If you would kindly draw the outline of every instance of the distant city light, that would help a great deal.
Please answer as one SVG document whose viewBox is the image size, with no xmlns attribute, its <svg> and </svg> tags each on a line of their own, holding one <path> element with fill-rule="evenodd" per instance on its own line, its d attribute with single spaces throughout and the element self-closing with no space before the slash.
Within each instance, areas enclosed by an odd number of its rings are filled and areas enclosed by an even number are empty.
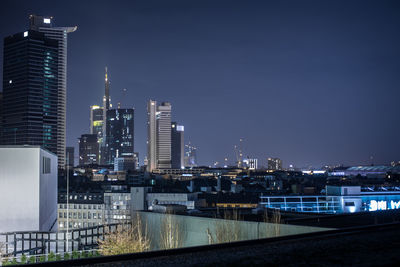
<svg viewBox="0 0 400 267">
<path fill-rule="evenodd" d="M 11 80 L 9 80 L 9 84 L 12 84 L 13 81 Z"/>
<path fill-rule="evenodd" d="M 23 34 L 24 37 L 27 37 L 28 35 L 28 31 L 25 31 Z"/>
</svg>

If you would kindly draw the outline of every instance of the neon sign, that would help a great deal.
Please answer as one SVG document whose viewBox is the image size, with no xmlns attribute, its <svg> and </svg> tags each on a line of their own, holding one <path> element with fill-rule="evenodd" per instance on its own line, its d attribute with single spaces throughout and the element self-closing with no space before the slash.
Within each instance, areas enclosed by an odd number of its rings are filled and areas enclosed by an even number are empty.
<svg viewBox="0 0 400 267">
<path fill-rule="evenodd" d="M 382 201 L 371 200 L 369 206 L 369 211 L 385 210 L 392 209 L 400 209 L 400 201 L 395 201 L 391 200 L 389 204 L 389 206 L 387 201 L 381 200 Z"/>
</svg>

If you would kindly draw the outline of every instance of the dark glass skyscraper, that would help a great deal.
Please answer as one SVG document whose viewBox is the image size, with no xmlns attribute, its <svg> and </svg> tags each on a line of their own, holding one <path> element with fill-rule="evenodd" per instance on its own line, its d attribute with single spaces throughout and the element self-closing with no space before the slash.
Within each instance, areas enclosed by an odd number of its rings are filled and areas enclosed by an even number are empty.
<svg viewBox="0 0 400 267">
<path fill-rule="evenodd" d="M 18 145 L 23 144 L 38 145 L 54 153 L 57 153 L 57 125 L 58 119 L 57 115 L 58 105 L 58 41 L 48 38 L 42 33 L 30 30 L 4 38 L 4 47 L 3 86 L 4 101 L 3 102 L 3 131 L 2 144 L 9 145 Z"/>
<path fill-rule="evenodd" d="M 21 145 L 25 144 L 38 145 L 58 155 L 58 168 L 64 168 L 65 164 L 66 89 L 67 33 L 75 31 L 77 27 L 54 27 L 53 18 L 34 15 L 30 15 L 30 30 L 4 38 L 3 90 L 4 96 L 3 137 L 1 143 L 7 145 L 14 144 Z"/>
<path fill-rule="evenodd" d="M 73 147 L 66 147 L 66 165 L 72 167 L 76 166 L 75 165 L 74 158 L 75 148 Z"/>
<path fill-rule="evenodd" d="M 183 167 L 184 167 L 184 126 L 180 125 L 179 126 L 176 122 L 172 122 L 171 125 L 171 167 L 174 169 L 179 169 Z"/>
<path fill-rule="evenodd" d="M 107 149 L 106 158 L 106 164 L 114 164 L 114 159 L 117 157 L 133 157 L 134 153 L 134 109 L 133 108 L 129 109 L 111 109 L 107 111 L 106 132 L 106 151 Z"/>
<path fill-rule="evenodd" d="M 97 136 L 96 134 L 83 134 L 79 139 L 79 165 L 84 166 L 82 165 L 98 164 L 99 156 L 99 145 L 98 141 Z"/>
</svg>

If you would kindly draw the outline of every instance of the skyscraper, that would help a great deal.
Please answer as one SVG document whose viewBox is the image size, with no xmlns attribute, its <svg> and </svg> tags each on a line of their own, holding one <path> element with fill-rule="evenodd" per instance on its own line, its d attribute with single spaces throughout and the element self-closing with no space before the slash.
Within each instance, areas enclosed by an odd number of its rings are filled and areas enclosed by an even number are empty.
<svg viewBox="0 0 400 267">
<path fill-rule="evenodd" d="M 79 139 L 79 164 L 80 166 L 92 164 L 98 164 L 99 152 L 99 145 L 96 134 L 83 134 Z"/>
<path fill-rule="evenodd" d="M 157 102 L 152 100 L 149 100 L 147 107 L 148 115 L 147 127 L 148 132 L 147 145 L 147 171 L 150 172 L 157 168 L 157 131 L 156 120 L 157 106 Z"/>
<path fill-rule="evenodd" d="M 172 122 L 171 125 L 171 167 L 174 169 L 179 169 L 183 167 L 184 167 L 184 126 L 180 125 L 179 126 L 176 122 Z"/>
<path fill-rule="evenodd" d="M 74 167 L 75 166 L 74 157 L 75 150 L 74 147 L 66 147 L 66 165 L 70 167 Z"/>
<path fill-rule="evenodd" d="M 110 81 L 108 75 L 108 70 L 106 66 L 105 68 L 105 94 L 103 97 L 103 109 L 102 107 L 103 114 L 102 119 L 103 117 L 102 132 L 100 142 L 100 163 L 103 164 L 112 164 L 108 162 L 109 157 L 108 152 L 106 135 L 107 127 L 107 112 L 111 107 L 110 86 Z"/>
<path fill-rule="evenodd" d="M 197 148 L 194 146 L 189 142 L 186 146 L 185 144 L 185 152 L 184 163 L 185 167 L 196 167 L 197 165 L 197 156 L 196 154 Z"/>
<path fill-rule="evenodd" d="M 148 108 L 148 138 L 147 142 L 148 148 L 148 161 L 147 170 L 150 172 L 156 169 L 167 169 L 171 168 L 171 104 L 167 102 L 162 102 L 161 105 L 157 106 L 157 102 L 149 99 L 147 110 Z"/>
<path fill-rule="evenodd" d="M 267 158 L 267 162 L 268 170 L 282 170 L 282 160 L 278 158 Z"/>
<path fill-rule="evenodd" d="M 57 146 L 58 130 L 57 126 L 58 120 L 58 45 L 57 41 L 45 37 L 43 33 L 31 30 L 5 37 L 4 44 L 3 92 L 4 96 L 3 125 L 4 126 L 3 133 L 2 144 L 7 145 L 38 145 L 54 153 L 58 153 Z"/>
<path fill-rule="evenodd" d="M 67 34 L 76 31 L 77 27 L 55 27 L 53 21 L 53 17 L 46 17 L 34 15 L 30 15 L 30 29 L 44 33 L 47 38 L 58 41 L 58 84 L 57 99 L 58 97 L 57 114 L 57 149 L 58 163 L 59 167 L 65 166 L 66 133 L 66 106 L 67 84 Z"/>
<path fill-rule="evenodd" d="M 106 144 L 107 154 L 106 164 L 114 164 L 114 159 L 124 157 L 134 157 L 134 108 L 129 109 L 111 109 L 107 111 L 106 134 Z"/>
<path fill-rule="evenodd" d="M 2 144 L 9 145 L 38 145 L 58 155 L 58 168 L 65 168 L 65 126 L 66 104 L 66 83 L 67 33 L 75 31 L 77 27 L 54 27 L 52 17 L 46 17 L 30 15 L 30 30 L 4 38 L 3 92 L 4 96 L 3 133 Z"/>
<path fill-rule="evenodd" d="M 90 134 L 97 134 L 100 142 L 101 142 L 102 137 L 103 133 L 103 108 L 96 105 L 94 105 L 90 107 Z"/>
</svg>

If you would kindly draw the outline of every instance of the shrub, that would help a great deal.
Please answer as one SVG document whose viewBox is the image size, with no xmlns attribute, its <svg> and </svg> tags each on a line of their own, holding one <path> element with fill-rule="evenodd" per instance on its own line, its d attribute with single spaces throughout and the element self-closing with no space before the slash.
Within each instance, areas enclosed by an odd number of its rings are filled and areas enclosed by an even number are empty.
<svg viewBox="0 0 400 267">
<path fill-rule="evenodd" d="M 80 253 L 76 251 L 73 251 L 72 254 L 72 258 L 75 259 L 79 259 Z"/>
<path fill-rule="evenodd" d="M 18 263 L 16 259 L 17 258 L 13 258 L 13 259 L 10 263 L 10 265 L 17 265 Z"/>
<path fill-rule="evenodd" d="M 62 259 L 61 255 L 59 254 L 57 254 L 56 257 L 56 261 L 61 261 Z"/>
<path fill-rule="evenodd" d="M 36 263 L 36 257 L 34 256 L 30 256 L 29 259 L 29 263 L 32 264 Z"/>
<path fill-rule="evenodd" d="M 53 252 L 50 252 L 49 256 L 48 254 L 48 261 L 55 261 L 55 254 Z"/>
<path fill-rule="evenodd" d="M 39 262 L 45 262 L 46 260 L 46 259 L 45 255 L 42 255 L 41 257 L 40 255 Z"/>
<path fill-rule="evenodd" d="M 69 260 L 70 258 L 70 256 L 68 252 L 64 253 L 64 257 L 63 255 L 64 260 Z"/>
<path fill-rule="evenodd" d="M 99 247 L 102 255 L 114 255 L 130 253 L 146 251 L 150 248 L 150 241 L 147 232 L 147 228 L 145 224 L 144 226 L 138 214 L 135 219 L 137 220 L 132 222 L 132 226 L 126 225 L 121 225 L 117 227 L 114 231 L 106 234 L 104 240 L 99 240 Z"/>
<path fill-rule="evenodd" d="M 26 264 L 27 262 L 27 256 L 24 254 L 22 255 L 20 260 L 21 264 Z"/>
</svg>

